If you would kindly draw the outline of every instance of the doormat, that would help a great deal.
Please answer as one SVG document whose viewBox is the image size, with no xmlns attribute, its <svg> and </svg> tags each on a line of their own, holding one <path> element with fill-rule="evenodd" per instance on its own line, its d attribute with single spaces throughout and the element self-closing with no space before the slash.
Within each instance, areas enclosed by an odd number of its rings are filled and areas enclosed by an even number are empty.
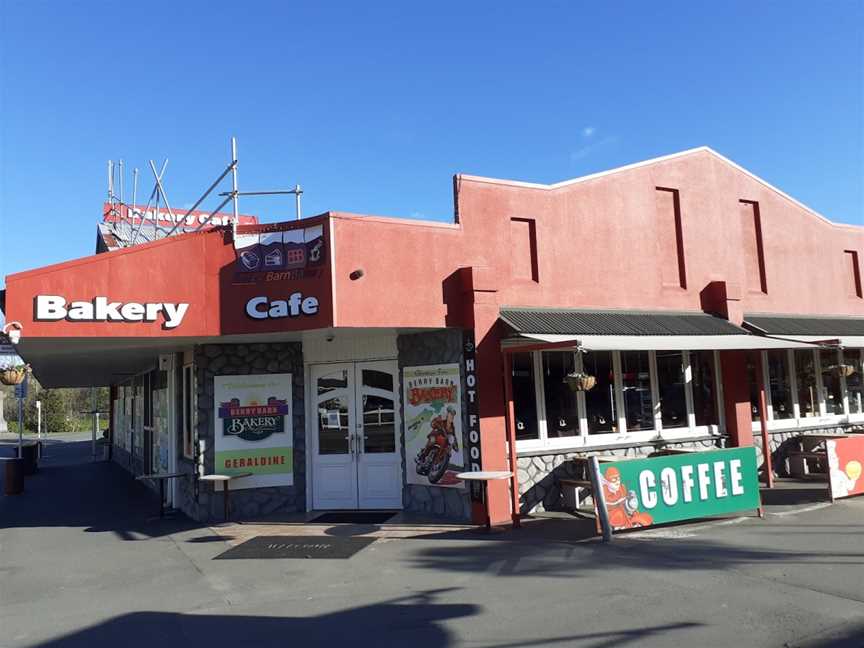
<svg viewBox="0 0 864 648">
<path fill-rule="evenodd" d="M 396 514 L 392 512 L 370 511 L 337 511 L 326 513 L 313 519 L 309 522 L 328 524 L 348 523 L 353 524 L 381 524 L 393 517 Z"/>
<path fill-rule="evenodd" d="M 219 555 L 214 559 L 347 559 L 374 542 L 375 538 L 361 537 L 301 536 L 257 536 Z"/>
</svg>

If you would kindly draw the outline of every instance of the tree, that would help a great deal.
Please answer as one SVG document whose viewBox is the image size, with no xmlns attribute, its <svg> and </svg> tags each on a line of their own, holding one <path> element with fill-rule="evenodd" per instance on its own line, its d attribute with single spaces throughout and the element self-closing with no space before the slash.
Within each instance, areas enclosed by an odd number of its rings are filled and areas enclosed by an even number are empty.
<svg viewBox="0 0 864 648">
<path fill-rule="evenodd" d="M 44 390 L 40 393 L 40 398 L 42 402 L 42 412 L 44 429 L 49 433 L 58 433 L 67 432 L 72 430 L 72 421 L 79 415 L 70 413 L 70 400 L 63 392 L 72 390 L 52 389 Z M 35 421 L 30 429 L 35 429 Z"/>
</svg>

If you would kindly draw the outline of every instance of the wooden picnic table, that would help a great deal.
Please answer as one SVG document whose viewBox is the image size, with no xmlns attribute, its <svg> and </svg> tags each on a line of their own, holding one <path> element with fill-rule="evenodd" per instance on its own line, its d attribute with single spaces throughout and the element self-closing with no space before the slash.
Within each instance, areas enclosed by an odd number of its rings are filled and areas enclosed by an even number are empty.
<svg viewBox="0 0 864 648">
<path fill-rule="evenodd" d="M 827 479 L 827 452 L 825 444 L 827 440 L 842 438 L 847 438 L 846 434 L 805 433 L 795 437 L 799 444 L 799 449 L 790 451 L 786 455 L 789 461 L 789 475 L 804 479 L 817 476 Z M 824 470 L 812 470 L 807 461 L 816 462 L 816 467 Z"/>
</svg>

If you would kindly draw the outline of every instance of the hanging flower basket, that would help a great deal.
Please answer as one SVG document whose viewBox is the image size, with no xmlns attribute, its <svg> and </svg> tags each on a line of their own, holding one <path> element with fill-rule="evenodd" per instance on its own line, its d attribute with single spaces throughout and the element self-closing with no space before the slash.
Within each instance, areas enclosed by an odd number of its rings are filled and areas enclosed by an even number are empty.
<svg viewBox="0 0 864 648">
<path fill-rule="evenodd" d="M 24 380 L 29 370 L 29 365 L 20 365 L 13 367 L 8 367 L 0 369 L 0 382 L 5 385 L 9 386 L 21 384 Z"/>
<path fill-rule="evenodd" d="M 575 372 L 565 376 L 563 382 L 568 385 L 571 390 L 575 392 L 582 391 L 587 391 L 593 388 L 596 384 L 596 377 L 580 372 Z"/>
<path fill-rule="evenodd" d="M 839 364 L 834 367 L 839 376 L 848 377 L 855 373 L 855 368 L 853 365 L 843 364 Z"/>
</svg>

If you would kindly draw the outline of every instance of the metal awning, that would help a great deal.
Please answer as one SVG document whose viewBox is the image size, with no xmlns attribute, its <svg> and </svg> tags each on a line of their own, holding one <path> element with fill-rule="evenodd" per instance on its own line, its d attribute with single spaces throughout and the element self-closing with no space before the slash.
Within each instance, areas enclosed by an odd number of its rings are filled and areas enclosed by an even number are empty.
<svg viewBox="0 0 864 648">
<path fill-rule="evenodd" d="M 721 318 L 702 312 L 614 311 L 604 310 L 505 308 L 501 309 L 500 318 L 516 335 L 503 341 L 503 346 L 509 348 L 542 344 L 564 347 L 570 346 L 590 351 L 613 350 L 730 350 L 814 348 L 805 341 L 781 340 L 754 334 Z"/>
<path fill-rule="evenodd" d="M 534 334 L 520 333 L 515 337 L 504 340 L 503 346 L 510 348 L 542 343 L 565 347 L 571 341 L 573 347 L 588 351 L 629 350 L 758 350 L 803 348 L 814 349 L 813 344 L 803 342 L 782 340 L 750 334 L 732 335 L 662 335 L 658 336 L 640 335 L 588 335 Z"/>
<path fill-rule="evenodd" d="M 746 314 L 744 320 L 744 326 L 751 331 L 776 338 L 801 342 L 832 344 L 836 346 L 855 348 L 864 346 L 864 318 L 836 316 L 822 317 L 782 314 Z"/>
</svg>

